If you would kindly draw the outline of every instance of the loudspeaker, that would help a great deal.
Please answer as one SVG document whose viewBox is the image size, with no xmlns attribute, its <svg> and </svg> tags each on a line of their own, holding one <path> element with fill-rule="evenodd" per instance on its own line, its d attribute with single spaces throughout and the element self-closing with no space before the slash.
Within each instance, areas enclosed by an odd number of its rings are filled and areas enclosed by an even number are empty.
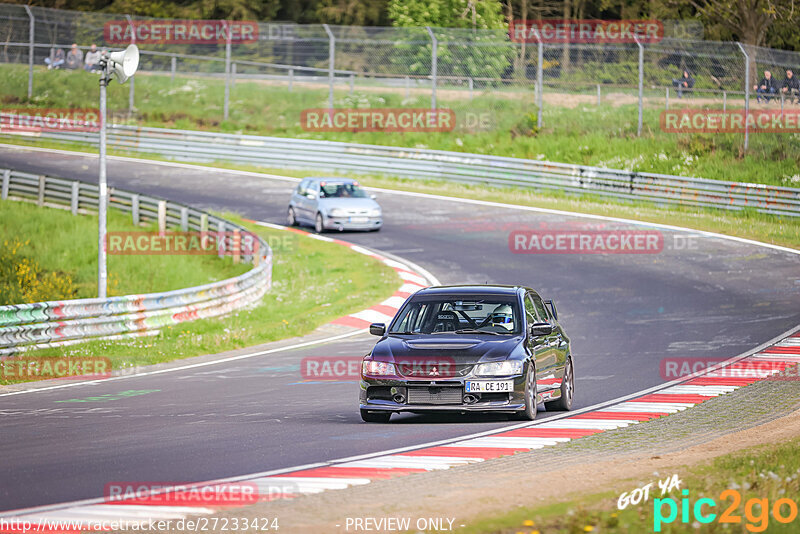
<svg viewBox="0 0 800 534">
<path fill-rule="evenodd" d="M 109 55 L 108 64 L 111 74 L 115 76 L 120 84 L 125 83 L 129 77 L 133 76 L 138 69 L 139 59 L 139 52 L 138 47 L 134 44 L 130 44 L 124 51 L 114 52 Z"/>
</svg>

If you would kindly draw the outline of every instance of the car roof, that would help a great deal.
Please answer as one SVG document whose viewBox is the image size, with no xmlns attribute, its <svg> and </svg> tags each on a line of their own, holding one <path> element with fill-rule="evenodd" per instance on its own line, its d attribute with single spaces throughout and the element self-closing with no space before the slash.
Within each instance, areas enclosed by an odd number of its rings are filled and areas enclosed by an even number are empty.
<svg viewBox="0 0 800 534">
<path fill-rule="evenodd" d="M 480 285 L 470 284 L 468 285 L 456 285 L 434 286 L 421 289 L 415 294 L 420 296 L 425 295 L 431 296 L 436 295 L 501 295 L 514 296 L 521 289 L 535 293 L 532 289 L 522 286 L 504 285 Z"/>
<path fill-rule="evenodd" d="M 352 178 L 332 177 L 308 177 L 303 180 L 308 180 L 312 182 L 318 182 L 329 181 L 336 182 L 353 183 L 358 181 Z"/>
</svg>

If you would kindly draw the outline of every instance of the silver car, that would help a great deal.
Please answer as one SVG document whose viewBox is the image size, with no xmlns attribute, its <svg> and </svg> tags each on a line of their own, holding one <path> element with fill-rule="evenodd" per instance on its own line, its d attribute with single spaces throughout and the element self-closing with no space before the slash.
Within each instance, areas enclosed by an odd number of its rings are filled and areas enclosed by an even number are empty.
<svg viewBox="0 0 800 534">
<path fill-rule="evenodd" d="M 289 203 L 287 219 L 290 226 L 303 225 L 313 226 L 318 234 L 326 230 L 359 230 L 378 231 L 382 225 L 382 209 L 374 199 L 374 195 L 368 195 L 355 180 L 342 178 L 307 178 L 302 180 L 293 193 Z"/>
</svg>

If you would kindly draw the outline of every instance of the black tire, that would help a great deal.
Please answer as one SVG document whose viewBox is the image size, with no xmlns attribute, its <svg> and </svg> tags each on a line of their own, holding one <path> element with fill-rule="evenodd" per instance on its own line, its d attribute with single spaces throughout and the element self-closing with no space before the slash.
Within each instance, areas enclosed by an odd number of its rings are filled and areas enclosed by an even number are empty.
<svg viewBox="0 0 800 534">
<path fill-rule="evenodd" d="M 370 412 L 366 410 L 362 409 L 360 411 L 361 417 L 364 422 L 373 423 L 388 423 L 391 416 L 391 412 Z"/>
<path fill-rule="evenodd" d="M 287 215 L 287 221 L 288 225 L 293 227 L 298 225 L 298 223 L 296 219 L 296 215 L 294 210 L 293 207 L 289 207 Z"/>
<path fill-rule="evenodd" d="M 324 228 L 322 215 L 318 212 L 315 219 L 315 229 L 316 233 L 320 234 L 324 232 Z"/>
<path fill-rule="evenodd" d="M 574 394 L 574 369 L 571 356 L 568 356 L 565 366 L 564 377 L 562 381 L 560 390 L 561 396 L 557 399 L 553 401 L 545 403 L 545 406 L 548 411 L 567 411 L 571 410 Z"/>
<path fill-rule="evenodd" d="M 513 420 L 535 420 L 537 413 L 537 398 L 536 373 L 533 363 L 529 363 L 525 381 L 525 410 L 511 414 L 509 418 Z"/>
</svg>

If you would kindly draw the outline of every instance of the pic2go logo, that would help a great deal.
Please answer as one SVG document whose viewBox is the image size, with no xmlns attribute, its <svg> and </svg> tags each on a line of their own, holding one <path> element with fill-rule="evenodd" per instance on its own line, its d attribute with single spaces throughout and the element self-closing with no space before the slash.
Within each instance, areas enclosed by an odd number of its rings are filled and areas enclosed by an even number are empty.
<svg viewBox="0 0 800 534">
<path fill-rule="evenodd" d="M 661 532 L 663 524 L 672 524 L 677 518 L 680 510 L 681 523 L 686 524 L 693 520 L 703 524 L 712 523 L 716 518 L 719 523 L 729 523 L 742 524 L 742 515 L 736 515 L 742 501 L 742 497 L 738 490 L 730 489 L 722 491 L 719 496 L 720 501 L 731 499 L 731 503 L 717 519 L 717 514 L 710 511 L 717 506 L 717 502 L 710 498 L 700 498 L 692 505 L 688 497 L 690 491 L 683 489 L 680 504 L 673 498 L 656 498 L 653 502 L 654 512 L 653 527 L 655 532 Z M 744 514 L 747 521 L 745 528 L 751 532 L 763 532 L 768 528 L 770 513 L 775 520 L 783 524 L 789 524 L 798 517 L 798 507 L 796 502 L 788 498 L 782 498 L 775 501 L 771 508 L 768 498 L 751 498 L 745 503 Z M 663 515 L 667 508 L 667 516 Z"/>
</svg>

